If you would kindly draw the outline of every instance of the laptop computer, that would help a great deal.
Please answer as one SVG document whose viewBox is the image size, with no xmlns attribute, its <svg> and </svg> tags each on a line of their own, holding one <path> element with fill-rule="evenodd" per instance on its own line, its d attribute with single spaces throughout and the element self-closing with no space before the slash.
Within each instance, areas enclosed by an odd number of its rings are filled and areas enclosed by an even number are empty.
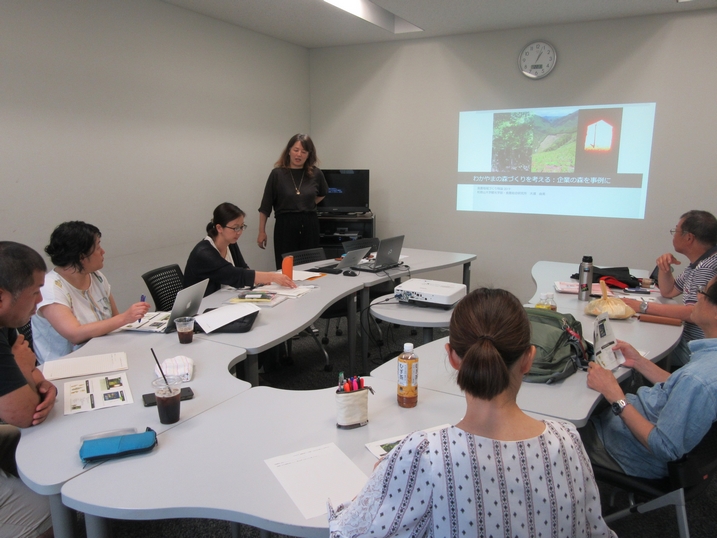
<svg viewBox="0 0 717 538">
<path fill-rule="evenodd" d="M 400 265 L 399 259 L 404 239 L 404 235 L 381 240 L 375 261 L 367 263 L 354 265 L 353 269 L 360 271 L 370 272 L 374 273 L 383 271 Z"/>
<path fill-rule="evenodd" d="M 206 279 L 178 292 L 171 312 L 151 312 L 146 314 L 141 320 L 121 327 L 124 330 L 132 330 L 148 332 L 162 332 L 169 333 L 176 330 L 174 320 L 179 317 L 187 317 L 196 316 L 203 298 L 209 279 Z"/>
<path fill-rule="evenodd" d="M 345 254 L 340 262 L 336 264 L 332 264 L 308 269 L 308 271 L 313 272 L 336 274 L 341 274 L 344 270 L 349 269 L 358 264 L 365 255 L 370 251 L 370 247 L 366 247 L 359 249 L 353 250 Z"/>
</svg>

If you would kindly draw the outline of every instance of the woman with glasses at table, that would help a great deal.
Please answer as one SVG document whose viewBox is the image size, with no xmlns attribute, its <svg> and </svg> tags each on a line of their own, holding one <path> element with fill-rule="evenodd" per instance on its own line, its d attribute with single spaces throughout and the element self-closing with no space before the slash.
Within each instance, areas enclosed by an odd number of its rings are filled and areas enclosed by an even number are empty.
<svg viewBox="0 0 717 538">
<path fill-rule="evenodd" d="M 100 272 L 104 265 L 104 250 L 101 245 L 101 232 L 96 226 L 80 221 L 69 221 L 56 227 L 45 250 L 55 267 L 46 274 L 44 286 L 41 290 L 43 300 L 37 305 L 37 312 L 32 318 L 33 348 L 40 363 L 59 358 L 70 353 L 92 338 L 107 334 L 142 317 L 151 306 L 143 301 L 134 304 L 123 313 L 119 312 L 106 277 Z"/>
<path fill-rule="evenodd" d="M 225 202 L 215 208 L 212 219 L 206 226 L 207 236 L 195 246 L 189 256 L 184 273 L 184 288 L 208 278 L 209 282 L 205 292 L 205 296 L 225 287 L 239 288 L 274 283 L 287 287 L 295 288 L 297 284 L 281 273 L 253 271 L 249 268 L 240 251 L 237 242 L 243 231 L 248 227 L 244 223 L 245 213 L 234 204 Z"/>
<path fill-rule="evenodd" d="M 350 504 L 329 509 L 330 537 L 389 536 L 592 536 L 615 537 L 602 518 L 599 494 L 590 463 L 574 425 L 550 420 L 537 420 L 525 414 L 517 405 L 516 398 L 524 376 L 530 369 L 536 349 L 530 343 L 530 324 L 520 300 L 505 290 L 481 288 L 472 292 L 457 304 L 451 317 L 449 339 L 446 349 L 450 365 L 457 370 L 457 383 L 465 393 L 466 413 L 456 425 L 429 433 L 418 431 L 409 435 L 379 462 L 364 488 Z"/>
</svg>

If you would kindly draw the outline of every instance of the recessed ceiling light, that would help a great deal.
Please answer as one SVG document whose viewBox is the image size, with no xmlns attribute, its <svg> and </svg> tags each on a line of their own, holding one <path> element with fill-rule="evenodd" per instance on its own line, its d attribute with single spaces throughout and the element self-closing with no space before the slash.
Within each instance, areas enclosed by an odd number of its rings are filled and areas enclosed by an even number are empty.
<svg viewBox="0 0 717 538">
<path fill-rule="evenodd" d="M 324 0 L 329 3 L 349 13 L 395 34 L 424 31 L 422 29 L 397 16 L 385 9 L 375 4 L 369 0 Z"/>
</svg>

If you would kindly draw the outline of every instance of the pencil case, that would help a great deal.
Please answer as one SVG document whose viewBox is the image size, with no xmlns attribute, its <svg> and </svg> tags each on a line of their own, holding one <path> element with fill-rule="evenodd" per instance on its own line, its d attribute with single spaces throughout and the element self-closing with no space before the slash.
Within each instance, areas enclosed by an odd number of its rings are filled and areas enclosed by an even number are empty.
<svg viewBox="0 0 717 538">
<path fill-rule="evenodd" d="M 337 422 L 337 427 L 341 429 L 351 429 L 363 426 L 368 423 L 368 395 L 370 387 L 365 388 L 349 392 L 336 392 Z"/>
<path fill-rule="evenodd" d="M 145 432 L 120 435 L 95 439 L 88 439 L 83 441 L 79 454 L 82 461 L 88 463 L 108 460 L 151 451 L 157 444 L 156 432 L 148 427 Z"/>
</svg>

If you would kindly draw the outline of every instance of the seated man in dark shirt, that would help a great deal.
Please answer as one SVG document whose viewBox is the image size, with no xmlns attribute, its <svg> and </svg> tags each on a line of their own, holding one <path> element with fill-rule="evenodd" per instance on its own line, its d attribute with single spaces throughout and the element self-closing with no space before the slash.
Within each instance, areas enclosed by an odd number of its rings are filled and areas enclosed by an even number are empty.
<svg viewBox="0 0 717 538">
<path fill-rule="evenodd" d="M 626 360 L 624 366 L 633 368 L 655 385 L 640 387 L 635 394 L 625 395 L 613 374 L 594 363 L 589 365 L 587 386 L 600 392 L 613 407 L 591 420 L 580 432 L 587 451 L 593 463 L 644 478 L 658 478 L 667 476 L 667 463 L 680 458 L 694 448 L 710 429 L 717 416 L 717 276 L 705 287 L 700 287 L 690 320 L 704 331 L 705 339 L 689 341 L 691 358 L 687 364 L 671 374 L 641 355 L 629 344 L 619 341 L 615 348 L 622 351 Z"/>
<path fill-rule="evenodd" d="M 49 537 L 53 535 L 47 498 L 36 494 L 27 488 L 16 475 L 14 452 L 20 437 L 17 427 L 24 428 L 40 424 L 47 418 L 55 402 L 57 390 L 36 367 L 36 358 L 23 337 L 14 329 L 27 323 L 41 299 L 40 289 L 44 283 L 46 267 L 41 256 L 25 245 L 6 241 L 0 243 L 0 418 L 6 423 L 0 429 L 0 537 Z"/>
</svg>

